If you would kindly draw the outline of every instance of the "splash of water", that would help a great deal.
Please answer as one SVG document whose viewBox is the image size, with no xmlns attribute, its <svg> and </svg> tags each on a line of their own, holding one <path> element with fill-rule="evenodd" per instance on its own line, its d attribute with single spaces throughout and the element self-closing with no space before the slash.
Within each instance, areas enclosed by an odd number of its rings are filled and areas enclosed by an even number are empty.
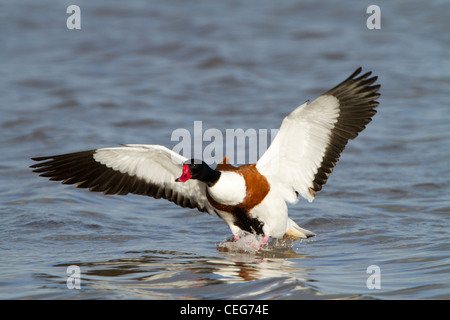
<svg viewBox="0 0 450 320">
<path fill-rule="evenodd" d="M 250 253 L 252 254 L 260 252 L 271 251 L 279 249 L 292 249 L 294 242 L 293 240 L 286 240 L 274 239 L 267 243 L 264 243 L 264 237 L 262 236 L 246 232 L 240 232 L 238 241 L 233 239 L 233 238 L 225 240 L 218 245 L 218 249 L 221 251 L 241 253 Z"/>
<path fill-rule="evenodd" d="M 261 250 L 265 247 L 267 247 L 267 243 L 263 243 L 263 237 L 261 236 L 249 233 L 243 233 L 239 235 L 239 239 L 235 241 L 234 239 L 230 239 L 226 240 L 218 245 L 218 248 L 224 250 L 222 251 L 234 252 L 255 253 Z"/>
</svg>

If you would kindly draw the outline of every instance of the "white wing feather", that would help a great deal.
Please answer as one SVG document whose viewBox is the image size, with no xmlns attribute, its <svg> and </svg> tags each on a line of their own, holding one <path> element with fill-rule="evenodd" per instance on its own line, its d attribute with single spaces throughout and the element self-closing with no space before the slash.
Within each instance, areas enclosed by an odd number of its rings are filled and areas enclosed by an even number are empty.
<svg viewBox="0 0 450 320">
<path fill-rule="evenodd" d="M 88 188 L 92 191 L 99 191 L 108 194 L 124 194 L 131 193 L 166 199 L 184 207 L 195 208 L 212 214 L 214 212 L 205 195 L 206 186 L 202 181 L 191 179 L 184 183 L 175 182 L 175 179 L 181 175 L 184 162 L 186 158 L 163 146 L 157 145 L 126 145 L 122 147 L 105 148 L 62 155 L 36 158 L 34 160 L 43 162 L 33 165 L 34 171 L 42 173 L 41 176 L 49 177 L 53 180 L 61 180 L 67 184 L 75 184 L 81 188 Z"/>
<path fill-rule="evenodd" d="M 283 121 L 280 129 L 272 144 L 255 165 L 261 174 L 265 175 L 272 185 L 276 186 L 287 202 L 296 202 L 299 194 L 310 202 L 314 200 L 316 194 L 326 182 L 346 145 L 349 139 L 354 139 L 365 127 L 376 112 L 379 85 L 372 85 L 378 77 L 369 78 L 371 71 L 356 77 L 361 71 L 359 67 L 353 74 L 341 83 L 309 104 L 306 102 L 289 114 Z"/>
<path fill-rule="evenodd" d="M 288 202 L 296 202 L 298 198 L 296 192 L 309 201 L 313 201 L 315 195 L 311 190 L 312 182 L 324 156 L 325 151 L 330 139 L 330 133 L 333 128 L 339 114 L 339 101 L 333 96 L 326 95 L 318 98 L 310 104 L 306 102 L 297 108 L 283 120 L 281 127 L 272 144 L 259 160 L 256 165 L 257 169 L 269 179 L 270 183 L 277 186 Z"/>
</svg>

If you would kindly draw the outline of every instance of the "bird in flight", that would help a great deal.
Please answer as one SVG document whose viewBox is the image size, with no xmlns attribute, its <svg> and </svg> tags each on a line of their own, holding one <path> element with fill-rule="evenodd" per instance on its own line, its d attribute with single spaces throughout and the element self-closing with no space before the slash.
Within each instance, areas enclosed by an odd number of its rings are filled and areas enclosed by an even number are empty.
<svg viewBox="0 0 450 320">
<path fill-rule="evenodd" d="M 363 71 L 359 68 L 345 80 L 310 103 L 306 102 L 295 109 L 284 118 L 277 135 L 269 147 L 256 163 L 234 166 L 228 163 L 227 158 L 213 169 L 200 159 L 188 159 L 162 145 L 141 145 L 131 144 L 118 147 L 103 148 L 66 154 L 31 158 L 38 162 L 30 167 L 41 176 L 67 184 L 74 184 L 78 187 L 108 194 L 124 195 L 128 193 L 166 199 L 182 207 L 191 208 L 217 216 L 224 220 L 237 241 L 243 231 L 263 236 L 263 243 L 268 242 L 269 238 L 308 238 L 316 234 L 301 227 L 288 216 L 287 203 L 296 203 L 301 196 L 311 203 L 327 181 L 348 141 L 357 137 L 376 113 L 379 85 L 373 85 L 378 78 L 369 72 L 359 75 Z"/>
</svg>

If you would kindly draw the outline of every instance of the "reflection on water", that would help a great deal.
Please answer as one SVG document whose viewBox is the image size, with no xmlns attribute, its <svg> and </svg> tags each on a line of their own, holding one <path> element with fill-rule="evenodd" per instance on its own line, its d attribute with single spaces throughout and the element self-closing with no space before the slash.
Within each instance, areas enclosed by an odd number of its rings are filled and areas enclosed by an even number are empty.
<svg viewBox="0 0 450 320">
<path fill-rule="evenodd" d="M 273 298 L 295 294 L 297 290 L 311 293 L 315 291 L 308 283 L 308 271 L 299 267 L 298 260 L 307 257 L 291 252 L 268 248 L 258 254 L 251 255 L 244 253 L 230 252 L 223 252 L 217 257 L 204 257 L 182 252 L 170 251 L 158 251 L 126 252 L 123 258 L 105 261 L 78 262 L 58 264 L 53 266 L 57 268 L 66 268 L 74 264 L 81 268 L 81 284 L 83 289 L 92 288 L 105 292 L 105 298 L 111 294 L 108 290 L 117 290 L 124 298 L 131 299 L 135 298 L 194 299 L 204 298 L 209 299 L 232 298 Z M 192 294 L 191 288 L 195 288 L 195 295 Z"/>
</svg>

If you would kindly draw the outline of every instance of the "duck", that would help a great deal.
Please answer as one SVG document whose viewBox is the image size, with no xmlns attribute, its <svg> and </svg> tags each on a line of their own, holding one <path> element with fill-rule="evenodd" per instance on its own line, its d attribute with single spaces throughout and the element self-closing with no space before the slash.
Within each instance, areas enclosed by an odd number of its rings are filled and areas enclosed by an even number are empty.
<svg viewBox="0 0 450 320">
<path fill-rule="evenodd" d="M 283 119 L 277 134 L 270 145 L 256 163 L 233 166 L 226 156 L 214 169 L 201 159 L 189 159 L 162 145 L 129 144 L 51 156 L 43 156 L 30 158 L 38 163 L 29 166 L 41 176 L 95 192 L 120 195 L 133 194 L 165 199 L 179 206 L 218 216 L 227 224 L 236 242 L 243 233 L 250 233 L 263 237 L 263 244 L 271 239 L 306 239 L 316 235 L 312 231 L 302 228 L 288 216 L 288 204 L 295 204 L 302 198 L 311 203 L 326 183 L 349 140 L 355 139 L 376 114 L 380 85 L 375 83 L 378 76 L 371 76 L 372 71 L 361 74 L 363 68 L 359 68 L 346 79 L 311 102 L 307 101 L 296 108 Z"/>
</svg>

